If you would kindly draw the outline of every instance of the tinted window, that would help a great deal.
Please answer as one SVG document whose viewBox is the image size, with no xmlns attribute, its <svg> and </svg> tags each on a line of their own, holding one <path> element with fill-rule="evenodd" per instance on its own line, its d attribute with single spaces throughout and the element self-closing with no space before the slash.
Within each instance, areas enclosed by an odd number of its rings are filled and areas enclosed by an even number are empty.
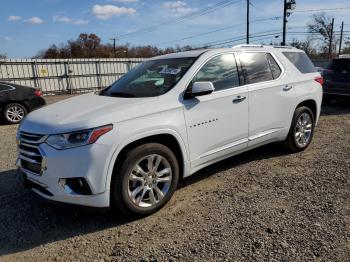
<svg viewBox="0 0 350 262">
<path fill-rule="evenodd" d="M 267 59 L 270 66 L 270 67 L 272 74 L 273 78 L 276 79 L 280 76 L 281 72 L 281 69 L 275 60 L 272 56 L 271 54 L 267 53 L 266 56 Z"/>
<path fill-rule="evenodd" d="M 333 70 L 337 72 L 350 72 L 350 59 L 334 59 L 331 64 L 330 63 L 329 69 Z"/>
<path fill-rule="evenodd" d="M 14 88 L 7 85 L 0 85 L 0 91 L 4 91 L 13 90 Z"/>
<path fill-rule="evenodd" d="M 218 91 L 234 87 L 239 86 L 239 79 L 235 59 L 233 54 L 223 54 L 225 55 L 220 55 L 213 58 L 206 63 L 200 70 L 193 79 L 192 83 L 199 81 L 208 81 L 212 82 L 215 88 L 215 91 Z"/>
<path fill-rule="evenodd" d="M 293 63 L 296 68 L 302 73 L 310 73 L 317 72 L 317 71 L 314 65 L 306 54 L 302 52 L 282 52 L 288 59 L 289 61 Z"/>
<path fill-rule="evenodd" d="M 151 60 L 144 62 L 133 69 L 126 74 L 111 86 L 100 93 L 102 95 L 120 97 L 149 97 L 162 95 L 171 89 L 182 77 L 195 60 L 197 58 L 190 57 L 185 58 L 177 58 L 167 59 Z"/>
<path fill-rule="evenodd" d="M 246 81 L 249 84 L 266 81 L 272 80 L 273 78 L 271 71 L 270 66 L 267 60 L 266 55 L 265 53 L 240 53 L 240 60 L 242 64 L 243 69 Z"/>
</svg>

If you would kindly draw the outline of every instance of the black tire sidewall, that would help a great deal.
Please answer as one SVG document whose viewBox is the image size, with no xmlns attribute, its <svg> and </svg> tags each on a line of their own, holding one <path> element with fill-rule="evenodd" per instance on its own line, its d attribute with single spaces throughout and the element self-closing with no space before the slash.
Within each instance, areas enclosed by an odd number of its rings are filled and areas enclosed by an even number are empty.
<svg viewBox="0 0 350 262">
<path fill-rule="evenodd" d="M 11 103 L 7 105 L 4 108 L 3 113 L 3 117 L 6 123 L 11 124 L 16 124 L 20 123 L 27 114 L 27 110 L 22 104 L 16 103 Z M 17 121 L 15 122 L 9 119 L 8 120 L 7 113 L 8 109 L 12 107 L 15 106 L 22 108 L 24 112 L 24 114 L 23 118 L 19 121 Z"/>
<path fill-rule="evenodd" d="M 115 175 L 115 179 L 112 179 L 111 191 L 111 202 L 112 208 L 116 206 L 124 213 L 128 215 L 148 215 L 153 213 L 157 211 L 163 207 L 170 199 L 176 190 L 179 178 L 179 168 L 178 163 L 176 157 L 172 151 L 167 147 L 161 144 L 155 143 L 151 143 L 149 144 L 145 144 L 137 147 L 128 152 L 124 161 L 119 171 L 117 171 Z M 166 158 L 170 165 L 172 169 L 172 180 L 169 191 L 165 197 L 161 201 L 155 205 L 149 208 L 145 208 L 139 207 L 134 204 L 129 197 L 128 192 L 128 177 L 134 166 L 137 161 L 143 157 L 151 154 L 158 154 Z"/>
</svg>

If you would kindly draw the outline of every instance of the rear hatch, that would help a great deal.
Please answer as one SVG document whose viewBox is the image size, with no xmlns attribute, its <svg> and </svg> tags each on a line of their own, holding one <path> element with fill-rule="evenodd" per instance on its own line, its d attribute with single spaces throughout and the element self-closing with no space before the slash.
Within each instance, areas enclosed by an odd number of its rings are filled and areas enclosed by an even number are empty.
<svg viewBox="0 0 350 262">
<path fill-rule="evenodd" d="M 333 59 L 333 60 L 330 64 L 327 69 L 323 71 L 323 75 L 325 82 L 325 89 L 327 89 L 327 92 L 348 95 L 350 95 L 350 58 L 342 58 L 338 59 Z"/>
</svg>

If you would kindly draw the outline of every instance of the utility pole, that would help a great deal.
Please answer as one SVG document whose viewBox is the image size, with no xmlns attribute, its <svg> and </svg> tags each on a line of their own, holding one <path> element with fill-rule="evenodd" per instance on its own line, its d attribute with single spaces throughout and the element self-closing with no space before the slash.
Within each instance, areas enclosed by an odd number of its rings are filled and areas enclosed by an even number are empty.
<svg viewBox="0 0 350 262">
<path fill-rule="evenodd" d="M 109 40 L 113 41 L 113 53 L 115 56 L 116 50 L 116 43 L 117 37 L 113 37 L 115 38 L 112 38 Z"/>
<path fill-rule="evenodd" d="M 249 12 L 250 0 L 247 0 L 247 15 L 246 20 L 247 20 L 246 24 L 247 22 L 246 27 L 246 43 L 249 44 Z"/>
<path fill-rule="evenodd" d="M 296 6 L 296 1 L 294 0 L 284 0 L 283 17 L 283 37 L 281 45 L 284 46 L 286 45 L 286 25 L 288 21 L 287 22 L 287 17 L 289 17 L 291 13 L 292 12 L 287 12 L 290 10 L 294 10 Z"/>
<path fill-rule="evenodd" d="M 341 52 L 343 37 L 343 33 L 344 21 L 342 21 L 341 27 L 341 31 L 340 38 L 339 47 L 338 56 L 340 56 Z"/>
<path fill-rule="evenodd" d="M 334 21 L 334 17 L 332 18 L 331 27 L 330 37 L 329 44 L 329 58 L 332 58 L 332 49 L 333 33 Z"/>
<path fill-rule="evenodd" d="M 284 0 L 284 4 L 283 19 L 283 37 L 281 45 L 284 46 L 286 45 L 286 31 L 287 15 L 287 0 Z"/>
</svg>

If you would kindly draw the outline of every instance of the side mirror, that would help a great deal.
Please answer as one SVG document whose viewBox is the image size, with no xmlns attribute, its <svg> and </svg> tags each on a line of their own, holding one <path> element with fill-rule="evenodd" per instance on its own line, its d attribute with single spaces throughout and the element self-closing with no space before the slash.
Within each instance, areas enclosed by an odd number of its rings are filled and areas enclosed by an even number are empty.
<svg viewBox="0 0 350 262">
<path fill-rule="evenodd" d="M 187 98 L 194 98 L 192 97 L 207 95 L 213 92 L 215 89 L 212 82 L 206 81 L 202 81 L 204 82 L 194 82 L 192 85 L 192 86 L 191 90 L 186 91 L 185 96 Z"/>
</svg>

